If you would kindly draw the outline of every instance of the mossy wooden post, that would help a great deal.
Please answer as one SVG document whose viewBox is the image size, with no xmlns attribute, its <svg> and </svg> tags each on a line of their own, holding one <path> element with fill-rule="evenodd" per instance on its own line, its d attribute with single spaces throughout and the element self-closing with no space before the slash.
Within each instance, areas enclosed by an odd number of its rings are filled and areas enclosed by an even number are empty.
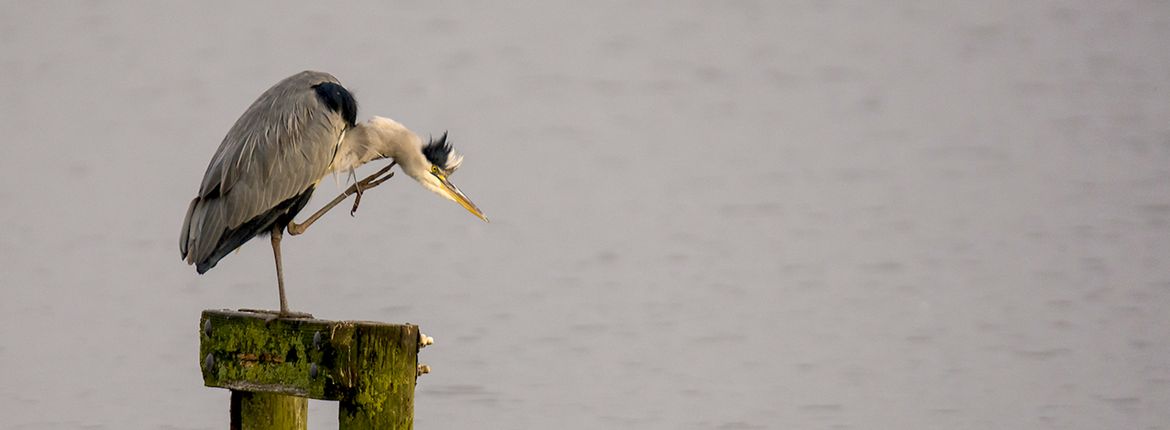
<svg viewBox="0 0 1170 430">
<path fill-rule="evenodd" d="M 339 429 L 411 429 L 413 421 L 413 397 L 418 368 L 417 357 L 421 340 L 417 325 L 354 321 L 332 321 L 312 319 L 277 319 L 268 314 L 225 310 L 203 311 L 200 323 L 200 360 L 205 386 L 232 389 L 232 428 L 249 429 L 305 429 L 306 398 L 339 401 Z"/>
</svg>

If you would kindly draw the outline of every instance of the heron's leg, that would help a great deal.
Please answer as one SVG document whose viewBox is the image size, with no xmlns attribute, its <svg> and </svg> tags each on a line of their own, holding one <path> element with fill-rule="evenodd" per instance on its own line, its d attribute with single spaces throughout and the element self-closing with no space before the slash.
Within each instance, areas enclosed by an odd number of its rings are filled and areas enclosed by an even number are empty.
<svg viewBox="0 0 1170 430">
<path fill-rule="evenodd" d="M 283 227 L 279 226 L 274 226 L 271 235 L 271 241 L 274 255 L 277 274 L 280 305 L 280 310 L 277 314 L 277 318 L 312 318 L 311 314 L 300 312 L 293 312 L 289 311 L 284 288 L 282 264 L 280 245 L 282 238 Z"/>
<path fill-rule="evenodd" d="M 281 253 L 280 248 L 280 243 L 282 239 L 283 228 L 278 225 L 273 227 L 271 234 L 271 242 L 273 250 L 277 275 L 279 293 L 280 311 L 281 317 L 289 313 L 284 288 Z"/>
<path fill-rule="evenodd" d="M 372 188 L 382 183 L 392 177 L 394 173 L 389 171 L 397 163 L 393 162 L 384 168 L 361 180 L 356 182 L 308 218 L 305 222 L 298 224 L 294 222 L 290 222 L 288 226 L 288 231 L 290 235 L 298 235 L 304 233 L 310 225 L 311 225 L 327 212 L 344 200 L 350 195 Z M 356 211 L 357 207 L 356 201 L 351 211 L 351 215 Z"/>
</svg>

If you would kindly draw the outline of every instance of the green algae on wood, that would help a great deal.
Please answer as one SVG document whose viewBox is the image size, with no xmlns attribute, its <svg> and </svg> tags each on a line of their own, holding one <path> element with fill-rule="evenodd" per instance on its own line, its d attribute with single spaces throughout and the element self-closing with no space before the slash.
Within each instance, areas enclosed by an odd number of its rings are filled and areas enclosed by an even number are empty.
<svg viewBox="0 0 1170 430">
<path fill-rule="evenodd" d="M 200 362 L 206 386 L 226 388 L 238 391 L 279 394 L 326 400 L 340 401 L 339 418 L 342 429 L 389 428 L 410 429 L 413 421 L 413 401 L 419 344 L 418 326 L 356 321 L 332 321 L 312 319 L 277 319 L 268 314 L 222 310 L 204 311 L 200 323 Z"/>
<path fill-rule="evenodd" d="M 231 395 L 230 428 L 234 430 L 305 430 L 307 426 L 307 399 L 302 397 L 260 392 L 251 392 L 232 390 Z"/>
<path fill-rule="evenodd" d="M 413 420 L 413 398 L 417 373 L 417 363 L 418 335 L 417 330 L 407 326 L 377 326 L 359 326 L 353 339 L 359 347 L 354 349 L 355 354 L 352 359 L 365 365 L 367 371 L 356 374 L 354 395 L 342 400 L 339 406 L 339 429 L 411 429 Z"/>
</svg>

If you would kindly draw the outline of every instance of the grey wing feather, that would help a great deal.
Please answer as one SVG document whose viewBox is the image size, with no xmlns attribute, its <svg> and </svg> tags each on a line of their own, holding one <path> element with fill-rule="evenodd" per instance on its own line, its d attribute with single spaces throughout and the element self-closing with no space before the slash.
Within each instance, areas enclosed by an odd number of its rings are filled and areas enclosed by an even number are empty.
<svg viewBox="0 0 1170 430">
<path fill-rule="evenodd" d="M 312 87 L 323 82 L 339 82 L 329 74 L 307 71 L 285 79 L 263 93 L 241 116 L 227 134 L 208 166 L 197 197 L 192 201 L 183 224 L 180 241 L 180 251 L 189 263 L 199 262 L 211 255 L 226 230 L 236 227 L 264 213 L 280 203 L 298 195 L 321 179 L 328 169 L 347 124 L 340 116 L 323 105 Z"/>
</svg>

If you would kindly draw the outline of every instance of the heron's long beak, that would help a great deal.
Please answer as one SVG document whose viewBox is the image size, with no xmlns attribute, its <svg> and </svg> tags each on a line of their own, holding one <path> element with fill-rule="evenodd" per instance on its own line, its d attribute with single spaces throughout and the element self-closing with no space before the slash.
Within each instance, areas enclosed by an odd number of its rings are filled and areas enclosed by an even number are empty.
<svg viewBox="0 0 1170 430">
<path fill-rule="evenodd" d="M 490 222 L 489 220 L 480 209 L 453 184 L 449 181 L 445 175 L 441 174 L 434 175 L 439 179 L 443 186 L 443 189 L 447 196 L 458 203 L 464 208 L 474 215 L 486 222 Z"/>
</svg>

